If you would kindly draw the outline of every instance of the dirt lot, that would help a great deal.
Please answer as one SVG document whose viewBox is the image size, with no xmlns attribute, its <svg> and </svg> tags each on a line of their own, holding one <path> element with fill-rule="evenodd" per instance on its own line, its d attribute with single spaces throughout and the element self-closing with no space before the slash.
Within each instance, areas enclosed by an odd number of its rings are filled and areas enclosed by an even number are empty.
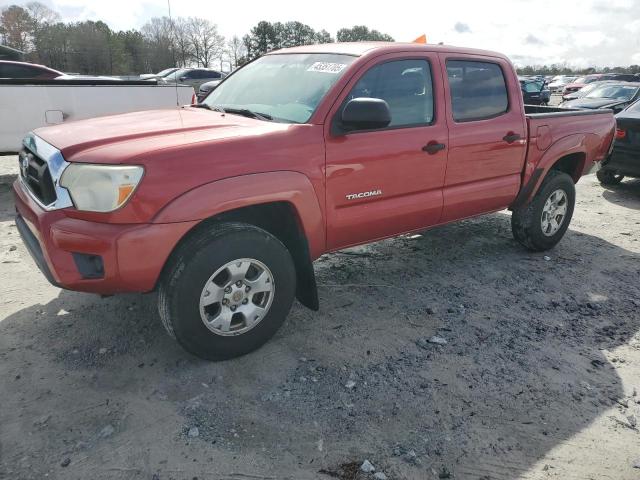
<svg viewBox="0 0 640 480">
<path fill-rule="evenodd" d="M 0 156 L 0 479 L 227 479 L 232 480 L 354 478 L 354 471 L 366 458 L 389 479 L 640 479 L 640 210 L 640 181 L 630 181 L 606 191 L 590 176 L 578 185 L 578 203 L 572 227 L 558 247 L 545 255 L 525 252 L 511 237 L 508 213 L 504 212 L 432 230 L 421 236 L 402 237 L 320 258 L 316 264 L 322 311 L 313 313 L 296 304 L 283 329 L 259 352 L 231 361 L 210 364 L 186 354 L 164 332 L 155 309 L 155 294 L 105 298 L 59 290 L 47 284 L 26 252 L 14 226 L 10 184 L 15 177 L 15 158 Z M 428 341 L 435 334 L 447 341 L 442 346 Z M 357 478 L 375 478 L 359 472 Z"/>
</svg>

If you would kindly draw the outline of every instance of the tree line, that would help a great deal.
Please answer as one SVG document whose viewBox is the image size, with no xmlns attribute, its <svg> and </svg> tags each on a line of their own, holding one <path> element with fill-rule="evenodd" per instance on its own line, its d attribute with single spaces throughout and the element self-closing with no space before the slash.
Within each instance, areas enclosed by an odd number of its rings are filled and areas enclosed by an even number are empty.
<svg viewBox="0 0 640 480">
<path fill-rule="evenodd" d="M 61 71 L 83 74 L 132 75 L 159 71 L 169 67 L 192 67 L 234 68 L 274 49 L 310 44 L 334 42 L 334 38 L 325 30 L 316 31 L 310 26 L 297 21 L 285 22 L 273 22 L 261 21 L 242 37 L 236 36 L 226 40 L 219 32 L 217 25 L 210 20 L 197 17 L 153 17 L 139 30 L 114 31 L 103 21 L 62 22 L 59 14 L 42 3 L 34 1 L 23 6 L 11 5 L 3 9 L 0 14 L 0 43 L 25 52 L 25 60 L 46 65 Z M 365 26 L 339 29 L 336 36 L 337 41 L 365 41 L 369 40 L 394 41 L 391 36 Z"/>
<path fill-rule="evenodd" d="M 632 73 L 630 74 L 640 73 L 640 65 L 621 66 L 597 68 L 596 67 L 578 68 L 572 68 L 565 64 L 552 64 L 554 65 L 530 66 L 521 67 L 517 68 L 518 74 L 523 75 L 585 75 L 597 73 Z"/>
</svg>

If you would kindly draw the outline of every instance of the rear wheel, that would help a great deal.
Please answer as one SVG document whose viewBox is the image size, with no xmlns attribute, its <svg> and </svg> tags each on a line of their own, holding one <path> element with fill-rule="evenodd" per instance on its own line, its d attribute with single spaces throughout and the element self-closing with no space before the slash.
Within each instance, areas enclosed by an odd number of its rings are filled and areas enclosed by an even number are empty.
<svg viewBox="0 0 640 480">
<path fill-rule="evenodd" d="M 551 248 L 559 242 L 567 230 L 573 214 L 575 202 L 575 186 L 571 177 L 563 172 L 552 170 L 547 175 L 535 196 L 528 205 L 513 211 L 511 223 L 513 234 L 516 240 L 530 250 L 535 251 L 543 251 Z"/>
<path fill-rule="evenodd" d="M 214 360 L 232 358 L 255 350 L 272 337 L 285 320 L 293 301 L 296 281 L 294 263 L 286 247 L 275 237 L 264 230 L 248 224 L 230 223 L 220 224 L 199 232 L 182 244 L 173 256 L 160 285 L 159 292 L 159 312 L 165 328 L 186 350 L 202 358 Z"/>
<path fill-rule="evenodd" d="M 603 185 L 618 185 L 623 179 L 625 175 L 618 174 L 614 171 L 610 169 L 606 168 L 602 168 L 597 171 L 596 175 L 599 181 Z"/>
</svg>

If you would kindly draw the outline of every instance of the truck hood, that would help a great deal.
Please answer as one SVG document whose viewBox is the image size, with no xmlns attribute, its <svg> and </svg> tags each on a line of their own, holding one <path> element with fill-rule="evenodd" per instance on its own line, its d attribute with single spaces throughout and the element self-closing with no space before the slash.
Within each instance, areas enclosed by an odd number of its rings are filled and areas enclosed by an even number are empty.
<svg viewBox="0 0 640 480">
<path fill-rule="evenodd" d="M 176 149 L 195 143 L 216 141 L 229 138 L 259 136 L 269 133 L 286 130 L 292 125 L 258 120 L 231 114 L 223 114 L 204 109 L 185 107 L 179 109 L 151 110 L 103 117 L 73 122 L 37 129 L 34 133 L 60 150 L 66 160 L 77 162 L 123 163 L 157 150 Z"/>
</svg>

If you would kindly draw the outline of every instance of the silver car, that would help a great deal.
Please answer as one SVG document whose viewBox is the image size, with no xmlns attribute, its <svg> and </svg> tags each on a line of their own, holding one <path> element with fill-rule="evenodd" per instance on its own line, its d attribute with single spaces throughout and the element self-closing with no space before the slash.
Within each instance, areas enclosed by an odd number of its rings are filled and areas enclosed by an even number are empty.
<svg viewBox="0 0 640 480">
<path fill-rule="evenodd" d="M 177 83 L 192 86 L 197 93 L 201 85 L 214 80 L 221 80 L 225 75 L 218 71 L 210 69 L 200 68 L 188 68 L 184 69 L 180 69 L 163 78 L 163 81 L 169 83 Z"/>
</svg>

